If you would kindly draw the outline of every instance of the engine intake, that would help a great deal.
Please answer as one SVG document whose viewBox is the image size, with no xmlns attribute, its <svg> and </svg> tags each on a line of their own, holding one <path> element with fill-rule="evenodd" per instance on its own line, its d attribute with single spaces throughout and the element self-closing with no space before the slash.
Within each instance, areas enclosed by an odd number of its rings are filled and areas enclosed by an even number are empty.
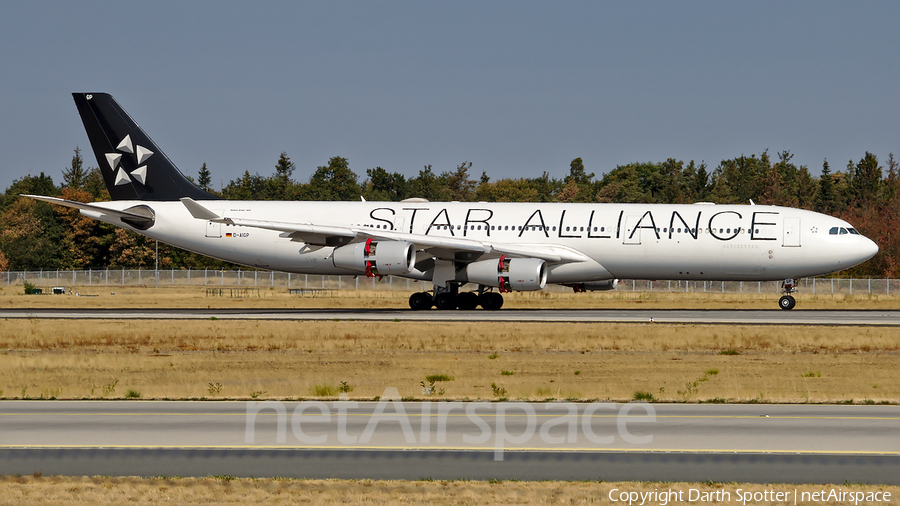
<svg viewBox="0 0 900 506">
<path fill-rule="evenodd" d="M 368 278 L 380 275 L 404 275 L 409 273 L 413 268 L 415 256 L 415 248 L 413 244 L 403 241 L 374 241 L 370 238 L 364 243 L 358 243 L 336 248 L 331 256 L 335 267 L 364 272 Z"/>
<path fill-rule="evenodd" d="M 471 263 L 466 266 L 467 281 L 493 287 L 498 287 L 500 292 L 519 291 L 530 291 L 541 290 L 546 286 L 547 276 L 547 266 L 544 260 L 532 258 L 516 258 L 510 259 L 502 256 L 497 260 L 485 260 Z"/>
</svg>

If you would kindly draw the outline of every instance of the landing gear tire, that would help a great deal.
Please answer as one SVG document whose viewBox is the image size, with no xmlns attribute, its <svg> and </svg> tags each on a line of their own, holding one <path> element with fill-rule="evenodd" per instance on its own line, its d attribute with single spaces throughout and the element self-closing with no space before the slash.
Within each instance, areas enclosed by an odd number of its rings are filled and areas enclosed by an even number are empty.
<svg viewBox="0 0 900 506">
<path fill-rule="evenodd" d="M 486 310 L 499 310 L 502 306 L 504 301 L 502 295 L 498 293 L 492 292 L 487 292 L 482 294 L 479 298 L 481 306 Z"/>
<path fill-rule="evenodd" d="M 433 305 L 433 300 L 430 294 L 423 292 L 418 292 L 412 294 L 409 298 L 409 305 L 411 309 L 416 310 L 425 310 L 430 309 Z"/>
<path fill-rule="evenodd" d="M 784 295 L 779 300 L 779 307 L 783 310 L 790 310 L 794 308 L 796 304 L 796 300 L 791 295 Z"/>
<path fill-rule="evenodd" d="M 434 298 L 434 304 L 437 309 L 442 310 L 451 310 L 457 308 L 457 296 L 451 293 L 447 292 L 437 294 Z"/>
<path fill-rule="evenodd" d="M 463 292 L 458 294 L 457 299 L 457 307 L 462 310 L 472 310 L 477 309 L 479 304 L 479 300 L 478 295 L 472 292 Z"/>
</svg>

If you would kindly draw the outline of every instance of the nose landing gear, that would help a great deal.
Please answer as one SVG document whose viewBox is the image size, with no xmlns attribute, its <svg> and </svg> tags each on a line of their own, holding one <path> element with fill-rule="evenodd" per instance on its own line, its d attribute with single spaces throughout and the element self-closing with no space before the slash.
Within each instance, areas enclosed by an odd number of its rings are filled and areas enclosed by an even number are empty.
<svg viewBox="0 0 900 506">
<path fill-rule="evenodd" d="M 779 307 L 783 310 L 791 310 L 796 306 L 796 301 L 794 297 L 789 294 L 793 293 L 796 290 L 793 278 L 787 278 L 782 284 L 783 291 L 784 295 L 779 300 Z"/>
</svg>

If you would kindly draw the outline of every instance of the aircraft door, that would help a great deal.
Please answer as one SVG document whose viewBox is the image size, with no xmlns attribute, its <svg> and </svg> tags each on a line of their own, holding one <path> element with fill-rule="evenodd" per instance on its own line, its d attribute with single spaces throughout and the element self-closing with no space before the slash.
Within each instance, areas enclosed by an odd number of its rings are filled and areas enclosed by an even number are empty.
<svg viewBox="0 0 900 506">
<path fill-rule="evenodd" d="M 783 246 L 788 247 L 800 247 L 800 218 L 796 217 L 785 217 L 783 223 L 784 227 L 783 232 Z"/>
<path fill-rule="evenodd" d="M 641 229 L 635 227 L 640 223 L 641 216 L 636 215 L 626 216 L 625 223 L 625 228 L 623 234 L 623 244 L 632 244 L 641 245 Z"/>
<path fill-rule="evenodd" d="M 208 221 L 206 228 L 206 237 L 213 238 L 221 238 L 222 234 L 221 230 L 222 228 L 222 224 L 216 222 Z M 224 212 L 223 210 L 214 210 L 213 212 L 219 216 L 223 216 Z"/>
</svg>

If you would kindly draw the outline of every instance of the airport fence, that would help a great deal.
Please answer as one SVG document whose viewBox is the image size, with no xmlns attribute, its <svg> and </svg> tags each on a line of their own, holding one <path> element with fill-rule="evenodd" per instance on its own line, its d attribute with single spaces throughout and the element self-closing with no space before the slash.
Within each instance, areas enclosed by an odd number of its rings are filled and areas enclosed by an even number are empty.
<svg viewBox="0 0 900 506">
<path fill-rule="evenodd" d="M 77 286 L 139 286 L 150 287 L 183 286 L 245 288 L 319 289 L 334 290 L 418 291 L 431 288 L 429 283 L 397 277 L 369 278 L 362 276 L 326 276 L 255 270 L 217 270 L 213 269 L 159 270 L 131 269 L 14 271 L 0 272 L 0 284 L 5 274 L 6 286 L 23 285 L 27 282 L 39 288 Z M 782 282 L 728 281 L 629 280 L 619 280 L 617 291 L 753 293 L 780 293 Z M 802 278 L 796 287 L 804 293 L 825 294 L 900 294 L 900 280 L 880 278 Z M 546 291 L 567 291 L 571 288 L 549 284 Z"/>
</svg>

